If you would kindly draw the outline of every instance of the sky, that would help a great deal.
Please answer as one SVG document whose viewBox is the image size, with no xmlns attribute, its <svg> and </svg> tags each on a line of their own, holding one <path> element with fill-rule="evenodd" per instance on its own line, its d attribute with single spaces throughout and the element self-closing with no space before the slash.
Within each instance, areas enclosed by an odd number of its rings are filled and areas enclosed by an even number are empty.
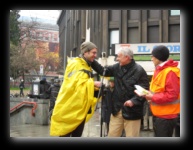
<svg viewBox="0 0 193 150">
<path fill-rule="evenodd" d="M 49 20 L 54 21 L 52 22 L 56 22 L 60 14 L 60 10 L 20 10 L 20 13 L 19 13 L 21 17 L 19 18 L 24 19 L 26 17 L 32 18 L 30 17 L 32 17 L 40 19 Z"/>
</svg>

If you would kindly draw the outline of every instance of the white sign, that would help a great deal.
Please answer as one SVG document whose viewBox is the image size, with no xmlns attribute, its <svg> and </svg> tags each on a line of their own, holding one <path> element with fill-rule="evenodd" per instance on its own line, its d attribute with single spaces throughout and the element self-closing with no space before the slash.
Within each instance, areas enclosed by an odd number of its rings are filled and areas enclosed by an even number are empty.
<svg viewBox="0 0 193 150">
<path fill-rule="evenodd" d="M 36 84 L 34 84 L 33 89 L 33 93 L 34 95 L 38 95 L 39 91 L 38 89 L 38 85 Z"/>
<path fill-rule="evenodd" d="M 154 47 L 158 46 L 159 45 L 164 45 L 169 49 L 170 53 L 178 53 L 179 55 L 180 51 L 180 43 L 142 43 L 138 44 L 115 44 L 115 54 L 117 54 L 118 50 L 122 47 L 128 47 L 132 49 L 135 55 L 136 54 L 151 54 L 152 51 Z"/>
<path fill-rule="evenodd" d="M 40 75 L 43 75 L 43 65 L 40 65 Z"/>
</svg>

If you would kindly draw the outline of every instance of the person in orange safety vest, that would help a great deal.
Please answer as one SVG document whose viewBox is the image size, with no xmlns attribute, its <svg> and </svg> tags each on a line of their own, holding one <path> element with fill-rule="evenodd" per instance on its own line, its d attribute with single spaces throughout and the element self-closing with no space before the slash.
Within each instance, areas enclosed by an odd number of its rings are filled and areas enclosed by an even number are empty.
<svg viewBox="0 0 193 150">
<path fill-rule="evenodd" d="M 155 68 L 155 70 L 151 80 L 150 87 L 150 91 L 144 96 L 150 103 L 150 107 L 153 114 L 154 137 L 172 137 L 177 121 L 178 116 L 180 113 L 180 69 L 176 66 L 178 66 L 178 62 L 174 61 L 171 59 L 168 60 L 169 56 L 169 49 L 165 46 L 161 45 L 156 47 L 152 50 L 152 56 L 151 60 L 153 61 Z"/>
</svg>

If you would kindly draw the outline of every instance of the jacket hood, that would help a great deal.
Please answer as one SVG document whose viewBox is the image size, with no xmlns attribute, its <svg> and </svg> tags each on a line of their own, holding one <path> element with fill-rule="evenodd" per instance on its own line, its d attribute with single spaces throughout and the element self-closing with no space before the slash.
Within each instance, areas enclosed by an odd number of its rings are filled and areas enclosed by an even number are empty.
<svg viewBox="0 0 193 150">
<path fill-rule="evenodd" d="M 177 67 L 178 66 L 178 62 L 171 59 L 167 61 L 163 66 L 159 66 L 160 69 L 163 69 L 169 67 Z"/>
<path fill-rule="evenodd" d="M 42 80 L 41 79 L 40 84 L 44 84 L 48 81 L 45 80 Z"/>
</svg>

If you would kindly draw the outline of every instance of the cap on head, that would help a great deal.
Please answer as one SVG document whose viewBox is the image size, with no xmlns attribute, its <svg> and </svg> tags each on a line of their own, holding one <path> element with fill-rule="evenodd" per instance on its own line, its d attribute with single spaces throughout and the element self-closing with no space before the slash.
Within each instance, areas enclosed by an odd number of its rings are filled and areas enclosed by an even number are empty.
<svg viewBox="0 0 193 150">
<path fill-rule="evenodd" d="M 88 42 L 83 42 L 80 47 L 81 53 L 81 54 L 85 54 L 84 53 L 89 51 L 95 48 L 97 48 L 97 47 L 94 43 L 90 42 L 86 41 Z"/>
<path fill-rule="evenodd" d="M 166 61 L 169 57 L 169 50 L 166 46 L 162 45 L 155 47 L 152 51 L 152 55 L 156 58 L 161 61 Z"/>
</svg>

